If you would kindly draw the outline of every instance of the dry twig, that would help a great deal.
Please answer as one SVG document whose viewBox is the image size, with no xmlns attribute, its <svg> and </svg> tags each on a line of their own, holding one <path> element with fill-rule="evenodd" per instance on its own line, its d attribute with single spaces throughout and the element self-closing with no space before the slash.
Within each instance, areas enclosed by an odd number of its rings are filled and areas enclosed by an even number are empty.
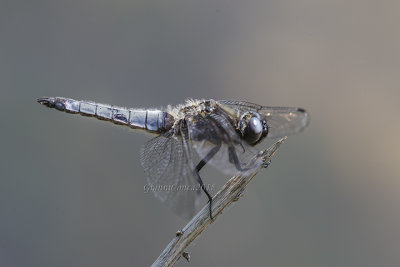
<svg viewBox="0 0 400 267">
<path fill-rule="evenodd" d="M 257 156 L 255 156 L 249 164 L 252 170 L 251 172 L 241 173 L 240 172 L 227 181 L 225 185 L 220 190 L 213 198 L 212 213 L 214 217 L 214 220 L 210 220 L 208 202 L 202 209 L 182 230 L 178 231 L 176 235 L 153 264 L 152 267 L 165 266 L 173 266 L 176 261 L 184 254 L 185 259 L 190 259 L 189 253 L 183 251 L 187 247 L 220 215 L 224 209 L 234 202 L 238 200 L 241 194 L 247 185 L 252 179 L 261 169 L 269 164 L 270 160 L 275 152 L 285 140 L 286 136 L 278 141 L 268 149 L 260 152 Z"/>
</svg>

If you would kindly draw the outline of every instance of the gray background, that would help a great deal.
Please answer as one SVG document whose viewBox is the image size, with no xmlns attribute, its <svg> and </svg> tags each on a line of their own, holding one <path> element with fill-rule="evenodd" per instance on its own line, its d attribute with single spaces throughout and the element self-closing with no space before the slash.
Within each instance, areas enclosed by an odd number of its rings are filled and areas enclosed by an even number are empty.
<svg viewBox="0 0 400 267">
<path fill-rule="evenodd" d="M 180 262 L 176 266 L 242 266 L 247 264 L 265 266 L 400 266 L 399 202 L 400 198 L 400 126 L 399 122 L 400 46 L 400 1 L 338 1 L 273 1 L 158 1 L 88 0 L 30 1 L 0 0 L 0 99 L 1 103 L 0 256 L 0 266 L 145 266 L 151 264 L 185 221 L 171 212 L 151 195 L 143 193 L 144 175 L 139 162 L 139 146 L 150 137 L 111 124 L 49 110 L 37 104 L 34 99 L 41 96 L 63 96 L 131 107 L 156 107 L 182 103 L 187 98 L 239 99 L 267 105 L 302 106 L 311 113 L 311 124 L 303 133 L 289 138 L 278 152 L 269 169 L 262 171 L 249 186 L 244 198 L 231 208 L 190 247 L 192 263 Z M 206 176 L 206 182 L 213 183 L 213 177 Z"/>
</svg>

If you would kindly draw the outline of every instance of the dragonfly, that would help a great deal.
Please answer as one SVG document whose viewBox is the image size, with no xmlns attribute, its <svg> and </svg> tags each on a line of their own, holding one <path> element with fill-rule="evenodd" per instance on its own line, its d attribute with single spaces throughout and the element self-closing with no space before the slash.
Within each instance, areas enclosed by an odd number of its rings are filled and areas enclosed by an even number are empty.
<svg viewBox="0 0 400 267">
<path fill-rule="evenodd" d="M 229 100 L 199 100 L 189 99 L 183 104 L 162 109 L 140 109 L 119 107 L 88 101 L 78 101 L 73 99 L 61 97 L 45 97 L 36 99 L 40 104 L 63 112 L 92 117 L 132 128 L 143 130 L 156 136 L 144 144 L 140 151 L 140 159 L 149 185 L 156 198 L 164 202 L 180 215 L 184 217 L 191 217 L 199 206 L 202 191 L 208 197 L 210 218 L 213 219 L 212 210 L 212 196 L 200 175 L 200 171 L 207 163 L 225 174 L 251 171 L 247 164 L 259 151 L 254 147 L 266 138 L 278 138 L 297 133 L 303 130 L 309 124 L 309 115 L 304 109 L 295 107 L 276 107 L 264 106 L 243 101 Z"/>
</svg>

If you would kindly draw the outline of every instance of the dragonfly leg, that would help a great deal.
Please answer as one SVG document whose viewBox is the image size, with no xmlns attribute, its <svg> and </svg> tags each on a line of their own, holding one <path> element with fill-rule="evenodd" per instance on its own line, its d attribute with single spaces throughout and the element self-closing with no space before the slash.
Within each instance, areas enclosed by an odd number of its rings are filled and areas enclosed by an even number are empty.
<svg viewBox="0 0 400 267">
<path fill-rule="evenodd" d="M 229 161 L 234 164 L 237 170 L 240 171 L 245 171 L 249 169 L 247 168 L 242 168 L 242 167 L 239 161 L 235 148 L 233 146 L 229 146 L 228 150 L 229 156 Z"/>
<path fill-rule="evenodd" d="M 215 147 L 211 149 L 208 153 L 197 165 L 194 171 L 194 176 L 196 180 L 200 185 L 202 189 L 207 196 L 209 200 L 209 208 L 210 218 L 213 219 L 212 212 L 212 197 L 204 185 L 204 184 L 199 174 L 199 172 L 206 164 L 219 150 L 221 146 L 221 143 L 218 143 Z"/>
</svg>

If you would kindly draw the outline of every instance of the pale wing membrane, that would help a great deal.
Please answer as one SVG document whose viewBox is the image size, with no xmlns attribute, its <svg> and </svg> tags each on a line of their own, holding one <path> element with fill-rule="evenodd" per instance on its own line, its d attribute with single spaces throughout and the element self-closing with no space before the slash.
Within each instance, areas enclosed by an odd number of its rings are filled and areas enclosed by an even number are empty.
<svg viewBox="0 0 400 267">
<path fill-rule="evenodd" d="M 150 140 L 144 144 L 141 150 L 141 163 L 145 171 L 150 191 L 152 191 L 157 198 L 164 202 L 178 214 L 185 217 L 192 217 L 197 208 L 201 191 L 194 178 L 192 170 L 189 165 L 187 156 L 183 146 L 181 138 L 169 134 L 161 135 Z"/>
<path fill-rule="evenodd" d="M 267 121 L 268 129 L 268 133 L 267 137 L 272 138 L 277 138 L 297 133 L 301 131 L 308 125 L 309 121 L 309 115 L 305 110 L 297 108 L 275 107 L 264 107 L 258 111 L 262 118 Z"/>
<path fill-rule="evenodd" d="M 194 120 L 187 120 L 190 140 L 192 144 L 201 159 L 205 158 L 212 149 L 220 144 L 220 150 L 207 162 L 222 173 L 231 175 L 237 173 L 239 170 L 230 157 L 229 147 L 234 147 L 234 152 L 238 158 L 240 166 L 243 168 L 258 151 L 246 144 L 246 142 L 241 142 L 241 140 L 232 126 L 223 116 L 212 115 L 205 118 L 201 116 L 197 116 Z"/>
<path fill-rule="evenodd" d="M 256 111 L 261 109 L 262 107 L 261 105 L 250 103 L 251 102 L 232 100 L 220 100 L 216 102 L 226 105 L 235 110 L 244 111 Z"/>
<path fill-rule="evenodd" d="M 265 119 L 269 128 L 267 138 L 277 138 L 297 133 L 301 131 L 308 125 L 309 121 L 309 116 L 307 112 L 303 109 L 294 107 L 274 107 L 262 106 L 255 104 L 243 101 L 227 100 L 222 100 L 217 102 L 227 106 L 231 109 L 240 113 L 249 111 L 253 111 L 259 113 L 263 119 Z"/>
</svg>

